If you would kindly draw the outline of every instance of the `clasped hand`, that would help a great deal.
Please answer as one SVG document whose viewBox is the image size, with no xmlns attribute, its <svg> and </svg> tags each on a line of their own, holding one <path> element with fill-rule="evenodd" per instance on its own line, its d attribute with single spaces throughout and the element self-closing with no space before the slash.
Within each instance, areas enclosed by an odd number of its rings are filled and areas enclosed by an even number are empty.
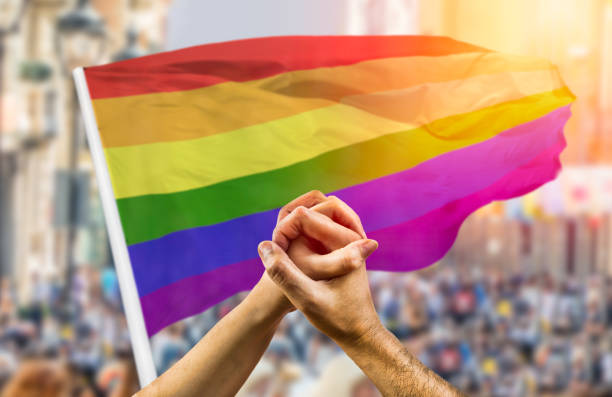
<svg viewBox="0 0 612 397">
<path fill-rule="evenodd" d="M 364 261 L 379 246 L 376 241 L 367 239 L 358 215 L 346 204 L 333 195 L 328 197 L 317 191 L 312 191 L 292 201 L 280 210 L 276 227 L 272 235 L 272 241 L 261 242 L 258 250 L 266 270 L 261 283 L 267 284 L 271 294 L 276 294 L 278 305 L 284 307 L 286 311 L 296 308 L 302 312 L 315 327 L 342 345 L 359 340 L 362 336 L 377 329 L 380 323 L 372 303 Z"/>
<path fill-rule="evenodd" d="M 164 374 L 137 395 L 142 397 L 160 396 L 193 397 L 207 395 L 218 397 L 234 396 L 243 384 L 263 354 L 284 315 L 291 310 L 299 309 L 315 327 L 332 338 L 365 373 L 385 397 L 399 397 L 460 396 L 459 392 L 420 363 L 380 322 L 372 302 L 364 261 L 378 246 L 377 242 L 367 239 L 358 215 L 338 198 L 313 191 L 296 199 L 281 209 L 271 240 L 260 243 L 258 250 L 266 270 L 258 283 L 244 300 L 220 321 L 181 359 Z"/>
</svg>

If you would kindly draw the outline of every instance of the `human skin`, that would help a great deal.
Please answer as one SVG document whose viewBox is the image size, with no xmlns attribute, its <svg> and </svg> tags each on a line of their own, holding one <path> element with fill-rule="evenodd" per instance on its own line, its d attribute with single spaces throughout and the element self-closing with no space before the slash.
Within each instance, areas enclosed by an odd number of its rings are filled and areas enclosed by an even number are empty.
<svg viewBox="0 0 612 397">
<path fill-rule="evenodd" d="M 268 345 L 281 319 L 295 308 L 264 271 L 262 278 L 241 303 L 222 319 L 180 360 L 156 380 L 135 395 L 139 397 L 164 396 L 191 397 L 209 395 L 224 397 L 235 395 L 258 362 Z M 347 273 L 359 265 L 360 261 L 352 262 L 355 245 L 365 234 L 358 217 L 352 210 L 338 199 L 325 197 L 322 193 L 314 191 L 294 200 L 280 210 L 274 238 L 286 247 L 290 254 L 309 276 L 318 279 L 330 278 Z"/>
<path fill-rule="evenodd" d="M 169 370 L 136 396 L 142 397 L 171 395 L 182 397 L 211 395 L 224 397 L 235 395 L 265 351 L 280 321 L 286 313 L 296 308 L 302 311 L 312 324 L 333 339 L 363 370 L 385 396 L 461 396 L 459 392 L 418 361 L 379 321 L 371 298 L 364 261 L 379 246 L 376 242 L 366 238 L 358 216 L 344 203 L 334 197 L 327 198 L 319 192 L 311 192 L 300 197 L 281 209 L 276 227 L 272 235 L 273 241 L 262 242 L 258 249 L 266 270 L 261 279 L 241 304 L 219 321 L 199 343 Z"/>
<path fill-rule="evenodd" d="M 400 341 L 385 328 L 380 321 L 373 305 L 366 272 L 365 259 L 378 247 L 376 241 L 364 239 L 350 245 L 359 249 L 352 252 L 354 260 L 360 262 L 358 267 L 344 275 L 327 280 L 314 280 L 302 271 L 279 245 L 271 241 L 264 241 L 259 246 L 259 252 L 270 279 L 277 284 L 293 305 L 304 314 L 312 324 L 335 341 L 372 381 L 385 397 L 407 397 L 460 396 L 464 395 L 424 365 L 402 345 Z"/>
</svg>

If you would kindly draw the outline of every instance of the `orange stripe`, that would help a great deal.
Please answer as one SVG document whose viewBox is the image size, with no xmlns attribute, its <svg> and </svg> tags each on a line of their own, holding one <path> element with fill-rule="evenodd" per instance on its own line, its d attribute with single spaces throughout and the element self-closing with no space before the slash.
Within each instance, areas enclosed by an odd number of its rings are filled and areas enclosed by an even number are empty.
<svg viewBox="0 0 612 397">
<path fill-rule="evenodd" d="M 230 82 L 194 90 L 93 100 L 93 104 L 103 144 L 107 148 L 152 143 L 195 139 L 268 122 L 343 102 L 355 106 L 360 95 L 377 92 L 408 88 L 422 84 L 456 80 L 459 86 L 465 79 L 473 76 L 513 71 L 551 70 L 550 62 L 530 58 L 489 53 L 485 54 L 470 53 L 443 57 L 416 57 L 392 58 L 368 61 L 349 66 L 298 71 L 258 80 L 241 83 Z M 390 103 L 389 110 L 405 105 L 402 103 Z"/>
</svg>

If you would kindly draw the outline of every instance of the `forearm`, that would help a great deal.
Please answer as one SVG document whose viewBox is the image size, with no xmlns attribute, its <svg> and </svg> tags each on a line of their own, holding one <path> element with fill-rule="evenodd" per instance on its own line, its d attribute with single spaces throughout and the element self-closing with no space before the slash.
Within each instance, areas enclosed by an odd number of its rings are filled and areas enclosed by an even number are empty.
<svg viewBox="0 0 612 397">
<path fill-rule="evenodd" d="M 424 365 L 402 345 L 400 341 L 380 324 L 356 341 L 338 342 L 343 349 L 356 363 L 373 382 L 382 394 L 386 397 L 432 397 L 447 396 L 451 397 L 463 396 L 463 394 Z"/>
<path fill-rule="evenodd" d="M 279 322 L 286 312 L 286 308 L 278 304 L 278 300 L 263 287 L 261 281 L 251 292 L 244 301 L 215 325 L 198 344 L 179 361 L 149 386 L 138 393 L 137 397 L 162 396 L 192 397 L 205 395 L 224 396 L 234 396 L 254 368 L 269 344 Z"/>
</svg>

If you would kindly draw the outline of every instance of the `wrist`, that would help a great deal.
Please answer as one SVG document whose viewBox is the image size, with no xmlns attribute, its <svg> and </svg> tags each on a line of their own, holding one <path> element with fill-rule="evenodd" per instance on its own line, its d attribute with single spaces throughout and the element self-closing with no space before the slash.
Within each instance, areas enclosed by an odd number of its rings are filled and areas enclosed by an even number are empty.
<svg viewBox="0 0 612 397">
<path fill-rule="evenodd" d="M 249 305 L 253 314 L 252 319 L 257 322 L 267 322 L 276 324 L 288 313 L 294 309 L 292 305 L 289 301 L 269 278 L 265 272 L 263 276 L 251 291 L 244 302 Z"/>
<path fill-rule="evenodd" d="M 365 324 L 357 331 L 343 336 L 336 341 L 341 348 L 346 351 L 362 351 L 367 350 L 367 347 L 380 340 L 386 336 L 389 332 L 382 324 L 377 317 L 376 319 Z"/>
</svg>

